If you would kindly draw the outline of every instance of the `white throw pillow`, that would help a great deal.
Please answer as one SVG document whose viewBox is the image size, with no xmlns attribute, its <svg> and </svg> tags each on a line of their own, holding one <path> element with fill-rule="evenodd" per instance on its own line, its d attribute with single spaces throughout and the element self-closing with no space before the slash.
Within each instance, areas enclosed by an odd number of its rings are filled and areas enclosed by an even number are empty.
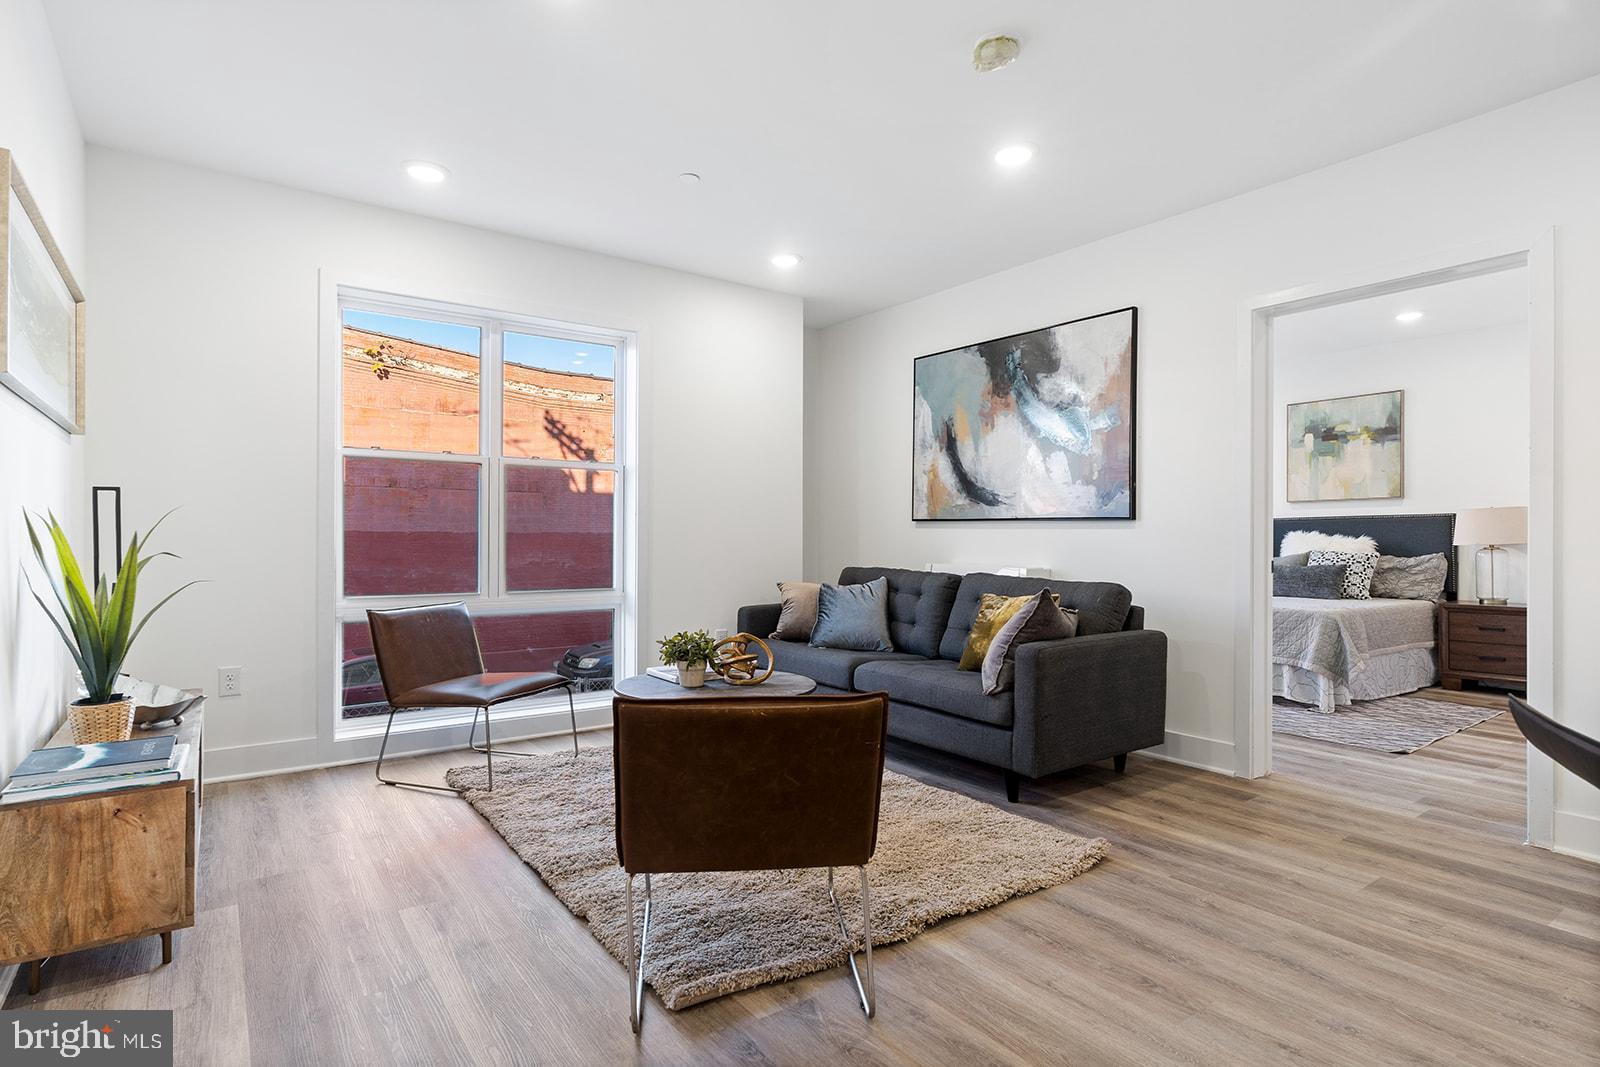
<svg viewBox="0 0 1600 1067">
<path fill-rule="evenodd" d="M 1314 550 L 1309 553 L 1309 566 L 1347 565 L 1347 569 L 1340 593 L 1342 599 L 1371 600 L 1371 586 L 1378 555 L 1360 552 Z"/>
<path fill-rule="evenodd" d="M 1361 553 L 1377 555 L 1379 550 L 1373 537 L 1364 535 L 1357 537 L 1327 534 L 1316 531 L 1296 530 L 1285 534 L 1279 552 L 1279 556 L 1292 555 L 1319 550 Z"/>
</svg>

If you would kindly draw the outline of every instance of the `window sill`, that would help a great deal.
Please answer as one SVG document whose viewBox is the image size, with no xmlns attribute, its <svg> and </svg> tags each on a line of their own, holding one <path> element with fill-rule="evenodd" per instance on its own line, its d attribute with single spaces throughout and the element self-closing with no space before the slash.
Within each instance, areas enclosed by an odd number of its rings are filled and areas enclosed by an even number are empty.
<svg viewBox="0 0 1600 1067">
<path fill-rule="evenodd" d="M 567 722 L 567 701 L 562 697 L 512 702 L 495 708 L 492 713 L 495 734 L 509 739 L 521 729 L 558 714 L 563 724 Z M 394 718 L 391 738 L 439 730 L 470 729 L 474 719 L 474 710 L 451 708 L 398 713 Z M 335 731 L 335 743 L 364 741 L 383 737 L 389 716 L 384 713 L 351 720 L 341 720 Z M 610 690 L 574 693 L 573 708 L 579 713 L 601 709 L 609 714 L 613 697 Z"/>
</svg>

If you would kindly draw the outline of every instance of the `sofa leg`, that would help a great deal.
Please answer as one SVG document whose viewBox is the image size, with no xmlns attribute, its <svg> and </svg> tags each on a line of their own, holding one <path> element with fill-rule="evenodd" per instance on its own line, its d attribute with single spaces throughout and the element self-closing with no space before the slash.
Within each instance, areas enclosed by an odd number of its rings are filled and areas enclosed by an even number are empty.
<svg viewBox="0 0 1600 1067">
<path fill-rule="evenodd" d="M 1008 769 L 1004 771 L 1005 788 L 1008 802 L 1018 803 L 1021 780 L 1021 776 L 1016 772 Z"/>
<path fill-rule="evenodd" d="M 1120 774 L 1125 771 L 1127 762 L 1127 754 L 1123 753 L 1114 756 L 1114 772 Z"/>
</svg>

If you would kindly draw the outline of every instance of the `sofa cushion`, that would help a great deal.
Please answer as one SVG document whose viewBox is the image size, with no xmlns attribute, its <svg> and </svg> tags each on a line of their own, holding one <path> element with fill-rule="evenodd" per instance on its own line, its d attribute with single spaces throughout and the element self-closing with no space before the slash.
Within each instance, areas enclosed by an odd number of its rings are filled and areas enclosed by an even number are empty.
<svg viewBox="0 0 1600 1067">
<path fill-rule="evenodd" d="M 862 692 L 883 690 L 888 693 L 892 701 L 916 705 L 972 720 L 1009 728 L 1014 722 L 1013 692 L 1009 690 L 990 696 L 983 694 L 981 676 L 978 672 L 961 671 L 952 659 L 909 659 L 871 662 L 861 665 L 855 672 L 855 689 Z"/>
<path fill-rule="evenodd" d="M 1130 591 L 1118 583 L 1064 581 L 1006 576 L 975 571 L 961 579 L 955 602 L 937 654 L 945 659 L 959 660 L 984 592 L 1010 596 L 1037 594 L 1042 588 L 1059 593 L 1061 609 L 1077 609 L 1079 636 L 1119 632 L 1127 620 L 1132 600 Z"/>
<path fill-rule="evenodd" d="M 863 664 L 880 660 L 923 659 L 898 652 L 874 652 L 816 647 L 806 643 L 772 640 L 768 642 L 777 669 L 810 677 L 825 686 L 847 691 L 852 689 L 856 669 Z"/>
<path fill-rule="evenodd" d="M 889 627 L 892 642 L 895 650 L 930 657 L 939 656 L 940 641 L 948 621 L 960 581 L 959 576 L 946 573 L 883 567 L 845 567 L 839 576 L 839 584 L 857 584 L 884 577 L 889 583 Z"/>
</svg>

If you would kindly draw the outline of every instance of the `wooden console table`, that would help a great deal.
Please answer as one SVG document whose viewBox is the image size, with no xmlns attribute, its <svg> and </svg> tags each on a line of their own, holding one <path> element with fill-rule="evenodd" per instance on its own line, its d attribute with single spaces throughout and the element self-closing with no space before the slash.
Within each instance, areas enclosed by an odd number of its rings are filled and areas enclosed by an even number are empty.
<svg viewBox="0 0 1600 1067">
<path fill-rule="evenodd" d="M 152 731 L 135 730 L 135 738 L 171 732 L 191 749 L 180 780 L 0 806 L 0 965 L 30 963 L 29 993 L 38 993 L 42 963 L 52 956 L 147 936 L 161 936 L 164 964 L 172 960 L 172 931 L 194 926 L 197 842 L 200 817 L 203 720 L 203 702 L 187 710 L 180 725 Z M 72 744 L 70 729 L 65 725 L 49 739 L 48 746 Z"/>
</svg>

